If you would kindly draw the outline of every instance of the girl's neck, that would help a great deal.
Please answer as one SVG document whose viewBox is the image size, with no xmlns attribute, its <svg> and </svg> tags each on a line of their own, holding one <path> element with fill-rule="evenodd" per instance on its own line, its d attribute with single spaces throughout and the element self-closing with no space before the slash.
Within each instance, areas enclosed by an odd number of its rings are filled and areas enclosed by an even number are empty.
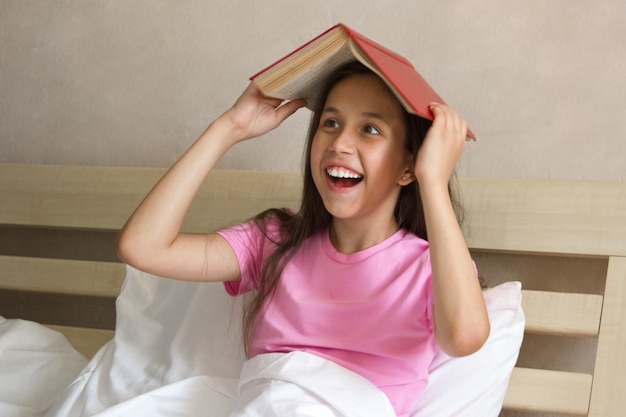
<svg viewBox="0 0 626 417">
<path fill-rule="evenodd" d="M 334 248 L 340 253 L 349 254 L 358 252 L 378 244 L 382 242 L 394 234 L 400 228 L 394 218 L 383 226 L 377 227 L 371 224 L 364 224 L 355 220 L 348 221 L 334 218 L 331 223 L 329 233 L 331 242 Z"/>
</svg>

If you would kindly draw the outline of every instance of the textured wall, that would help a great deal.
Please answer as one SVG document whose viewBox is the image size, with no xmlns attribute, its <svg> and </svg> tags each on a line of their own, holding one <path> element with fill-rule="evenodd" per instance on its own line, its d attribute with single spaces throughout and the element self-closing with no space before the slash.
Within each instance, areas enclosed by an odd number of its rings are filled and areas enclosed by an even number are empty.
<svg viewBox="0 0 626 417">
<path fill-rule="evenodd" d="M 460 174 L 476 176 L 560 178 L 623 180 L 625 174 L 626 128 L 622 120 L 626 106 L 626 24 L 626 3 L 620 0 L 589 2 L 577 0 L 529 1 L 379 1 L 369 3 L 365 11 L 361 1 L 291 1 L 57 0 L 0 0 L 0 162 L 25 162 L 169 166 L 211 121 L 234 101 L 251 74 L 340 20 L 408 57 L 440 94 L 469 120 L 480 141 L 470 145 L 459 167 Z M 250 169 L 299 170 L 302 143 L 308 115 L 304 110 L 276 132 L 258 140 L 239 145 L 222 160 L 220 167 Z"/>
</svg>

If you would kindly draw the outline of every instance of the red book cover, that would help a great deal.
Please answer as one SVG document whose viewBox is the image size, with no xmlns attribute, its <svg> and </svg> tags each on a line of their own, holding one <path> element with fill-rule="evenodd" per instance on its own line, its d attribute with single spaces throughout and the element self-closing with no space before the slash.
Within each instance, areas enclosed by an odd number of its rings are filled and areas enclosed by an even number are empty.
<svg viewBox="0 0 626 417">
<path fill-rule="evenodd" d="M 352 38 L 358 47 L 376 67 L 387 81 L 396 91 L 419 116 L 432 120 L 432 115 L 428 107 L 430 103 L 435 102 L 445 104 L 444 100 L 436 93 L 414 68 L 408 60 L 401 56 L 353 30 L 343 25 L 342 25 Z"/>
</svg>

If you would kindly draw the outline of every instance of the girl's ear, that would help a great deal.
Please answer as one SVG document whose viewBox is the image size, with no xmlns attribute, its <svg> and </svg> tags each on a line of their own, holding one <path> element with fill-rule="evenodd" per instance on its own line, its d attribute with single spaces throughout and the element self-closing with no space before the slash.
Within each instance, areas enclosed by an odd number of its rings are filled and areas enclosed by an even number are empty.
<svg viewBox="0 0 626 417">
<path fill-rule="evenodd" d="M 405 186 L 409 184 L 416 180 L 413 167 L 414 167 L 414 162 L 412 157 L 408 162 L 407 166 L 405 169 L 402 173 L 400 180 L 398 181 L 398 185 Z"/>
</svg>

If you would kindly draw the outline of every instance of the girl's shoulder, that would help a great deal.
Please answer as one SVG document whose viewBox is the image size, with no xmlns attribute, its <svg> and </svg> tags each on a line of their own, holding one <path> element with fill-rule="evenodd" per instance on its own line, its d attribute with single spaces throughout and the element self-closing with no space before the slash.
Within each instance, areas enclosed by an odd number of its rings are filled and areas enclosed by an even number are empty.
<svg viewBox="0 0 626 417">
<path fill-rule="evenodd" d="M 397 232 L 398 238 L 396 239 L 399 244 L 409 245 L 418 249 L 419 250 L 427 250 L 429 247 L 429 242 L 423 238 L 405 229 L 401 229 Z"/>
<path fill-rule="evenodd" d="M 430 258 L 430 246 L 428 241 L 408 231 L 401 228 L 392 239 L 385 247 L 385 252 L 390 256 L 392 256 L 397 259 L 404 259 L 422 262 Z"/>
</svg>

